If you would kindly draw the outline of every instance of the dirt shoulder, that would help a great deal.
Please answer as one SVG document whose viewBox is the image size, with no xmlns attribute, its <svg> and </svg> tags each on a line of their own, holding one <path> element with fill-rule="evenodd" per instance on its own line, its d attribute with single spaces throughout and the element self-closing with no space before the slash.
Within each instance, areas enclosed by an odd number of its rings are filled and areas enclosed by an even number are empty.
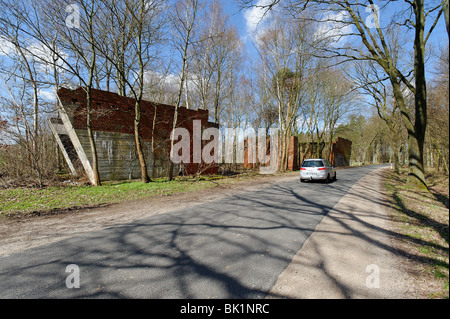
<svg viewBox="0 0 450 319">
<path fill-rule="evenodd" d="M 390 215 L 386 197 L 382 191 L 383 172 L 390 168 L 382 168 L 374 171 L 364 177 L 354 185 L 351 189 L 325 217 L 295 256 L 290 264 L 281 275 L 270 293 L 269 298 L 288 298 L 347 299 L 362 298 L 366 299 L 405 298 L 418 298 L 417 287 L 413 279 L 405 270 L 404 256 L 405 252 L 400 252 L 396 243 L 398 235 L 394 229 Z"/>
<path fill-rule="evenodd" d="M 218 183 L 213 187 L 193 192 L 178 193 L 168 196 L 160 195 L 147 199 L 128 201 L 117 204 L 99 206 L 91 208 L 72 209 L 57 211 L 47 214 L 32 214 L 0 219 L 0 256 L 6 256 L 27 249 L 69 238 L 88 232 L 98 230 L 115 225 L 132 222 L 139 219 L 206 202 L 212 201 L 246 191 L 257 190 L 279 182 L 292 180 L 298 178 L 298 172 L 284 174 L 255 176 L 250 178 L 237 178 L 232 182 Z"/>
</svg>

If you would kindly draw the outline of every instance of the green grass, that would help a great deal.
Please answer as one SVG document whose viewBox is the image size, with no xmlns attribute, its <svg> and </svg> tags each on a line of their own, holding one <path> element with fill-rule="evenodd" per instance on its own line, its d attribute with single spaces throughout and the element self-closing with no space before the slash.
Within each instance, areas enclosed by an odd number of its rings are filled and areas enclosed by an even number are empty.
<svg viewBox="0 0 450 319">
<path fill-rule="evenodd" d="M 150 197 L 160 195 L 165 195 L 199 190 L 216 186 L 218 177 L 211 178 L 176 180 L 169 182 L 164 179 L 158 179 L 150 183 L 145 184 L 139 181 L 120 182 L 112 183 L 105 183 L 101 186 L 74 186 L 38 188 L 22 188 L 6 189 L 0 190 L 0 213 L 5 215 L 17 213 L 24 213 L 48 211 L 59 209 L 78 207 L 93 206 L 103 204 L 107 204 Z"/>
<path fill-rule="evenodd" d="M 164 178 L 155 179 L 151 182 L 146 184 L 138 181 L 105 182 L 100 186 L 68 186 L 37 188 L 23 187 L 0 189 L 0 216 L 6 216 L 25 215 L 29 213 L 39 213 L 74 208 L 91 207 L 100 205 L 117 203 L 130 200 L 134 200 L 174 194 L 185 192 L 193 192 L 209 188 L 248 181 L 254 182 L 266 179 L 270 175 L 262 175 L 251 172 L 225 177 L 221 175 L 190 177 L 178 177 L 174 180 L 169 182 Z M 278 173 L 282 176 L 289 173 Z"/>
</svg>

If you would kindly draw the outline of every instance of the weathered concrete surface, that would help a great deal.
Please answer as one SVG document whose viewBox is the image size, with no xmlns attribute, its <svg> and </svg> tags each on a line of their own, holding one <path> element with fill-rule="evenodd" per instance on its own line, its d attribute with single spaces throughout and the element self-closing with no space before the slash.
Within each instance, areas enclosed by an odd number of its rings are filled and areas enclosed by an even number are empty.
<svg viewBox="0 0 450 319">
<path fill-rule="evenodd" d="M 400 270 L 400 258 L 391 247 L 392 233 L 389 229 L 389 219 L 380 189 L 381 185 L 381 171 L 388 168 L 384 167 L 370 173 L 353 186 L 350 190 L 325 217 L 295 256 L 290 264 L 279 277 L 267 298 L 313 298 L 317 299 L 366 298 L 414 298 L 411 281 L 406 273 Z"/>
</svg>

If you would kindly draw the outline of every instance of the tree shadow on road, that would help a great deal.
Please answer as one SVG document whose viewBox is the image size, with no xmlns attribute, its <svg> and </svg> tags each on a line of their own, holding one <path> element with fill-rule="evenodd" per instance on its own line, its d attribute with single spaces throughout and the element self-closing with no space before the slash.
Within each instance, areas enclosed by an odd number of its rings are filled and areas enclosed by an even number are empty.
<svg viewBox="0 0 450 319">
<path fill-rule="evenodd" d="M 302 185 L 298 182 L 285 182 L 262 189 L 256 192 L 247 192 L 210 203 L 201 204 L 187 209 L 154 216 L 125 225 L 110 227 L 102 231 L 63 241 L 18 254 L 13 258 L 3 258 L 0 278 L 4 287 L 13 288 L 8 296 L 15 296 L 13 291 L 23 291 L 23 295 L 56 298 L 223 298 L 265 298 L 289 263 L 323 219 L 335 205 L 338 199 L 349 191 L 351 186 L 343 187 L 338 183 Z M 444 250 L 442 246 L 423 240 L 409 237 L 371 223 L 352 212 L 338 211 L 334 221 L 341 225 L 347 236 L 355 236 L 384 250 L 410 258 L 410 252 L 399 250 L 362 232 L 359 226 L 390 236 Z M 81 289 L 67 289 L 64 284 L 67 274 L 63 271 L 68 264 L 76 264 L 80 267 Z M 352 195 L 387 208 L 392 204 L 377 196 L 378 185 L 365 185 L 362 192 Z M 351 298 L 350 288 L 337 276 L 328 271 L 325 263 L 316 264 L 342 292 L 342 298 Z M 39 288 L 29 284 L 37 274 L 45 285 Z M 421 256 L 413 256 L 424 263 L 439 262 L 448 268 L 448 263 L 429 259 Z M 374 214 L 373 218 L 386 219 L 385 214 Z M 306 195 L 305 186 L 311 191 Z M 346 221 L 353 221 L 352 226 Z"/>
</svg>

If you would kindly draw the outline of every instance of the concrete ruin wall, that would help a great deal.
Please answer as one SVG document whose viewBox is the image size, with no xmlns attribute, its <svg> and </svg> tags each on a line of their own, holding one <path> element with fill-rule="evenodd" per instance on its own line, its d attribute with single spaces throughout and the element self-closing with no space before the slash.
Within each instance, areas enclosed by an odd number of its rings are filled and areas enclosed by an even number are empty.
<svg viewBox="0 0 450 319">
<path fill-rule="evenodd" d="M 135 100 L 109 92 L 97 90 L 92 90 L 92 104 L 91 121 L 98 158 L 98 167 L 101 180 L 111 180 L 134 179 L 141 178 L 140 167 L 135 145 L 134 134 L 134 118 Z M 62 106 L 60 110 L 61 118 L 60 122 L 52 120 L 54 134 L 60 144 L 69 152 L 77 154 L 77 159 L 89 177 L 92 170 L 92 156 L 87 132 L 86 115 L 86 92 L 81 88 L 74 90 L 62 88 L 57 92 Z M 142 101 L 141 106 L 141 116 L 140 133 L 147 165 L 149 176 L 157 177 L 166 175 L 168 165 L 170 146 L 170 135 L 172 128 L 175 106 Z M 189 132 L 192 140 L 193 120 L 200 120 L 202 128 L 217 127 L 216 124 L 208 122 L 208 110 L 193 110 L 180 107 L 178 117 L 178 127 L 186 128 Z M 200 168 L 201 164 L 191 164 L 183 166 L 186 174 L 194 174 L 200 171 L 205 174 L 216 174 L 218 169 L 217 165 Z M 155 154 L 153 154 L 151 144 L 153 125 L 154 123 L 154 144 Z M 67 154 L 66 161 L 75 167 L 74 158 Z M 175 166 L 174 170 L 177 174 L 180 167 Z M 73 145 L 68 147 L 67 137 Z M 65 146 L 62 140 L 66 139 Z"/>
</svg>

